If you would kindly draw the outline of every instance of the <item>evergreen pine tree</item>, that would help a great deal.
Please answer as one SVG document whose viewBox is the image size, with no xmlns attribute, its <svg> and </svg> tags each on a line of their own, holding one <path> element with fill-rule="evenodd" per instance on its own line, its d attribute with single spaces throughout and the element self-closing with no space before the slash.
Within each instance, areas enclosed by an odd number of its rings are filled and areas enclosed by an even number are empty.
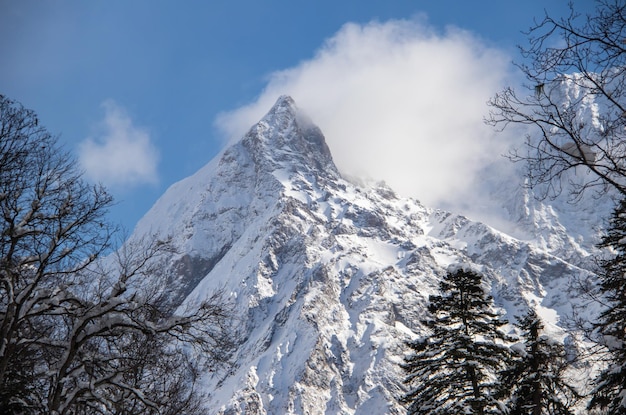
<svg viewBox="0 0 626 415">
<path fill-rule="evenodd" d="M 603 237 L 600 247 L 610 248 L 616 253 L 612 258 L 602 261 L 602 270 L 599 274 L 600 280 L 599 289 L 607 306 L 600 315 L 596 327 L 600 336 L 602 345 L 606 347 L 607 367 L 595 378 L 595 386 L 589 408 L 602 408 L 608 414 L 626 414 L 626 200 L 622 200 L 613 212 L 607 234 Z"/>
<path fill-rule="evenodd" d="M 412 353 L 406 357 L 403 366 L 407 374 L 405 381 L 411 389 L 401 400 L 408 406 L 408 413 L 424 415 L 493 414 L 501 413 L 496 397 L 499 386 L 494 376 L 509 359 L 509 348 L 503 344 L 507 337 L 499 328 L 506 323 L 492 308 L 492 298 L 486 294 L 481 285 L 481 276 L 473 271 L 459 269 L 449 272 L 440 284 L 441 295 L 431 296 L 429 308 L 433 318 L 422 322 L 432 331 L 429 338 L 408 343 Z"/>
<path fill-rule="evenodd" d="M 510 415 L 573 415 L 571 408 L 580 397 L 575 388 L 564 379 L 564 373 L 569 365 L 564 346 L 541 334 L 544 324 L 532 308 L 527 314 L 522 317 L 517 325 L 523 332 L 524 340 L 524 346 L 513 360 L 513 364 L 502 373 L 501 382 L 511 386 L 510 394 Z"/>
</svg>

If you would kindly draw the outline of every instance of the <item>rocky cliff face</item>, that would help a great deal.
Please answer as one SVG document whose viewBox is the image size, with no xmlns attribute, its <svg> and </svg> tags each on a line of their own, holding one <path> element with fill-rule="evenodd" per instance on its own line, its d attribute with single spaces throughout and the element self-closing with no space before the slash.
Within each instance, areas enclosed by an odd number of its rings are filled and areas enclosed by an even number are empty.
<svg viewBox="0 0 626 415">
<path fill-rule="evenodd" d="M 523 241 L 453 213 L 430 209 L 413 200 L 400 198 L 386 186 L 359 186 L 341 178 L 320 130 L 302 115 L 291 98 L 282 96 L 268 114 L 243 137 L 199 172 L 171 187 L 137 226 L 133 237 L 156 234 L 171 236 L 179 252 L 169 261 L 167 286 L 174 298 L 188 302 L 200 300 L 217 288 L 225 288 L 236 306 L 241 341 L 229 371 L 204 378 L 211 414 L 404 414 L 396 399 L 403 394 L 401 363 L 405 350 L 403 341 L 424 333 L 420 324 L 429 295 L 436 292 L 440 278 L 451 264 L 466 263 L 481 272 L 497 303 L 511 319 L 529 305 L 536 308 L 548 323 L 549 330 L 562 340 L 567 335 L 559 328 L 579 296 L 567 282 L 590 275 L 583 261 L 571 260 L 587 254 L 583 245 L 571 237 L 556 215 L 545 214 L 528 199 L 525 206 L 513 206 L 522 225 L 534 230 L 548 226 L 561 231 L 549 233 L 550 243 L 537 243 L 538 238 Z M 546 222 L 539 225 L 533 217 L 540 217 Z"/>
</svg>

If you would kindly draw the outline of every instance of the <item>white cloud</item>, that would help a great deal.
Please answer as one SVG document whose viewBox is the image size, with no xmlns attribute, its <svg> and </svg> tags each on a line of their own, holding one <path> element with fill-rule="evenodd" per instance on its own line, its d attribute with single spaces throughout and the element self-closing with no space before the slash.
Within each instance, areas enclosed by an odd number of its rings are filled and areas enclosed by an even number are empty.
<svg viewBox="0 0 626 415">
<path fill-rule="evenodd" d="M 427 25 L 423 19 L 364 24 L 348 24 L 324 44 L 314 57 L 292 68 L 271 74 L 265 89 L 254 103 L 217 117 L 216 125 L 230 138 L 238 138 L 268 110 L 279 95 L 289 94 L 323 131 L 338 167 L 345 173 L 368 176 L 386 182 L 402 194 L 415 197 L 429 206 L 454 206 L 466 203 L 475 191 L 479 171 L 491 160 L 500 159 L 508 144 L 482 121 L 488 112 L 487 100 L 504 85 L 510 69 L 509 57 L 467 32 L 456 28 L 449 28 L 439 33 Z"/>
<path fill-rule="evenodd" d="M 158 183 L 157 167 L 159 156 L 156 148 L 151 141 L 149 133 L 145 130 L 134 125 L 132 120 L 122 107 L 111 100 L 107 100 L 102 105 L 105 111 L 104 118 L 97 126 L 95 135 L 84 140 L 79 146 L 79 160 L 87 178 L 115 188 L 125 188 L 145 184 L 154 184 Z"/>
</svg>

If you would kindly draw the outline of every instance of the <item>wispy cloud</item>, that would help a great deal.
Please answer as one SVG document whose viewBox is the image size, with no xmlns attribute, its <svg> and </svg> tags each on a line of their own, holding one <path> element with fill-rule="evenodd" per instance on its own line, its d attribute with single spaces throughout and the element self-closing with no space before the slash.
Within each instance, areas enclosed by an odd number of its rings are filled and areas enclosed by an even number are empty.
<svg viewBox="0 0 626 415">
<path fill-rule="evenodd" d="M 113 188 L 127 188 L 145 184 L 156 184 L 158 180 L 157 167 L 159 156 L 147 130 L 134 125 L 132 120 L 123 108 L 110 99 L 101 104 L 104 110 L 104 118 L 96 126 L 94 135 L 84 140 L 78 147 L 79 160 L 87 178 Z"/>
<path fill-rule="evenodd" d="M 323 45 L 313 58 L 294 67 L 272 74 L 263 93 L 249 105 L 221 115 L 215 122 L 229 138 L 238 138 L 268 110 L 279 95 L 290 94 L 324 132 L 338 167 L 344 172 L 384 180 L 402 194 L 415 197 L 431 206 L 451 206 L 466 204 L 479 185 L 480 175 L 488 161 L 500 159 L 508 143 L 482 122 L 488 111 L 486 101 L 504 85 L 510 70 L 510 58 L 500 51 L 490 47 L 471 33 L 451 27 L 442 32 L 434 30 L 421 17 L 408 21 L 373 22 L 365 25 L 347 24 Z"/>
</svg>

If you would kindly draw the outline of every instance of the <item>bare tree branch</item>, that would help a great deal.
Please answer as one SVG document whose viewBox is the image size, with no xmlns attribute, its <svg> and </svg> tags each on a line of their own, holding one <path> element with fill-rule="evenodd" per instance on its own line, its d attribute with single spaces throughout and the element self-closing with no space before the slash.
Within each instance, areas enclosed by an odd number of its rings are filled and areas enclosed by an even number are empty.
<svg viewBox="0 0 626 415">
<path fill-rule="evenodd" d="M 543 197 L 556 197 L 566 188 L 573 200 L 579 199 L 586 190 L 592 189 L 602 195 L 610 189 L 626 196 L 626 48 L 626 5 L 620 0 L 599 0 L 594 15 L 580 16 L 570 3 L 570 16 L 560 19 L 555 19 L 547 15 L 527 32 L 528 46 L 519 48 L 527 63 L 518 65 L 529 83 L 519 92 L 508 88 L 495 95 L 490 101 L 491 111 L 485 122 L 502 130 L 512 124 L 528 126 L 530 132 L 526 139 L 526 151 L 513 151 L 510 155 L 511 160 L 527 162 L 530 186 L 543 185 Z"/>
<path fill-rule="evenodd" d="M 91 186 L 84 182 L 74 160 L 58 146 L 57 141 L 40 125 L 34 113 L 0 95 L 0 413 L 83 414 L 156 414 L 201 413 L 201 402 L 196 383 L 200 372 L 217 369 L 228 360 L 232 346 L 230 308 L 224 292 L 218 290 L 205 303 L 176 310 L 162 288 L 148 282 L 159 280 L 164 268 L 162 263 L 173 251 L 168 240 L 153 239 L 126 243 L 114 252 L 114 239 L 117 229 L 105 219 L 113 198 L 100 186 Z"/>
</svg>

